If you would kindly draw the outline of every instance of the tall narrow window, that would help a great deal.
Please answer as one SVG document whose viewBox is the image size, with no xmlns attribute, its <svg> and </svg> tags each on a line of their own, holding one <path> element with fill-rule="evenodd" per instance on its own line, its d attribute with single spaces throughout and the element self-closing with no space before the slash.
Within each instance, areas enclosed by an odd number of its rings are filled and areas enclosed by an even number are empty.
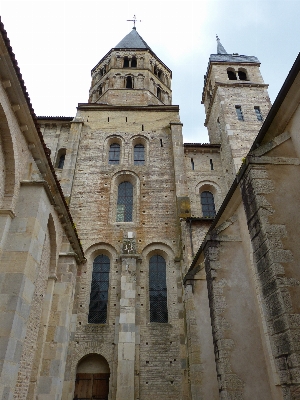
<svg viewBox="0 0 300 400">
<path fill-rule="evenodd" d="M 202 211 L 203 217 L 214 218 L 216 214 L 214 200 L 213 194 L 212 193 L 208 191 L 205 191 L 201 193 L 201 201 Z"/>
<path fill-rule="evenodd" d="M 57 155 L 56 168 L 61 169 L 63 169 L 65 160 L 66 153 L 66 149 L 63 148 L 59 150 Z"/>
<path fill-rule="evenodd" d="M 134 57 L 132 57 L 131 62 L 131 66 L 132 68 L 136 68 L 137 66 L 137 59 Z"/>
<path fill-rule="evenodd" d="M 213 161 L 214 160 L 210 159 L 210 164 L 211 170 L 214 170 Z"/>
<path fill-rule="evenodd" d="M 134 146 L 134 165 L 144 165 L 145 163 L 145 150 L 143 145 L 142 144 L 138 144 Z"/>
<path fill-rule="evenodd" d="M 131 222 L 132 220 L 133 208 L 133 186 L 130 182 L 126 181 L 120 184 L 118 188 L 117 212 L 117 219 L 116 217 L 117 222 Z"/>
<path fill-rule="evenodd" d="M 194 165 L 195 167 L 194 162 L 193 158 L 192 157 L 191 160 L 191 165 L 193 171 L 194 169 Z"/>
<path fill-rule="evenodd" d="M 149 283 L 150 305 L 150 322 L 168 323 L 167 295 L 166 278 L 166 263 L 163 257 L 159 255 L 155 255 L 150 258 L 149 265 Z"/>
<path fill-rule="evenodd" d="M 157 98 L 161 100 L 161 90 L 158 86 L 157 89 Z"/>
<path fill-rule="evenodd" d="M 263 118 L 261 113 L 260 108 L 259 106 L 255 106 L 254 108 L 256 116 L 258 121 L 263 121 Z"/>
<path fill-rule="evenodd" d="M 109 156 L 109 164 L 119 164 L 120 158 L 120 145 L 116 143 L 114 143 L 110 145 Z"/>
<path fill-rule="evenodd" d="M 241 106 L 235 106 L 237 116 L 239 121 L 244 121 L 244 119 Z"/>
<path fill-rule="evenodd" d="M 127 76 L 126 79 L 126 88 L 133 88 L 133 81 L 131 76 Z"/>
<path fill-rule="evenodd" d="M 124 61 L 123 66 L 124 68 L 128 68 L 129 66 L 129 61 L 128 57 L 124 57 Z"/>
<path fill-rule="evenodd" d="M 93 269 L 91 287 L 90 300 L 88 320 L 89 323 L 106 323 L 107 319 L 107 313 L 108 293 L 109 283 L 110 261 L 107 256 L 102 254 L 96 257 L 93 263 Z"/>
</svg>

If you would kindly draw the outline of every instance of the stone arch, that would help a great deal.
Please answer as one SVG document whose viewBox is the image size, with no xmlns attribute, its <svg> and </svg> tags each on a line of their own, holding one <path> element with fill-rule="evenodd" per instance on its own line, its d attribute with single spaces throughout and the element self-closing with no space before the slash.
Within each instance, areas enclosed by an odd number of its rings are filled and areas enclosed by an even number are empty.
<svg viewBox="0 0 300 400">
<path fill-rule="evenodd" d="M 234 68 L 230 67 L 228 68 L 227 69 L 227 75 L 229 80 L 237 80 L 236 72 Z"/>
<path fill-rule="evenodd" d="M 86 373 L 97 373 L 97 371 L 100 373 L 110 373 L 110 370 L 109 365 L 106 359 L 102 355 L 95 353 L 91 353 L 86 355 L 80 359 L 77 365 L 77 372 Z"/>
<path fill-rule="evenodd" d="M 243 68 L 238 68 L 238 74 L 239 80 L 243 81 L 247 81 L 249 80 L 248 75 L 247 69 Z"/>
<path fill-rule="evenodd" d="M 105 140 L 104 139 L 103 150 L 104 160 L 103 160 L 105 164 L 108 164 L 109 158 L 109 150 L 111 145 L 115 143 L 120 145 L 120 157 L 119 164 L 123 164 L 122 163 L 124 159 L 125 146 L 125 142 L 124 138 L 120 135 L 113 134 L 108 136 L 107 136 Z"/>
<path fill-rule="evenodd" d="M 113 175 L 111 181 L 110 204 L 110 211 L 109 215 L 111 223 L 116 224 L 125 224 L 134 225 L 138 223 L 139 217 L 140 189 L 140 180 L 138 176 L 135 172 L 127 170 L 122 170 Z M 126 181 L 130 182 L 133 186 L 133 207 L 132 222 L 117 222 L 117 204 L 118 188 L 119 184 Z"/>
<path fill-rule="evenodd" d="M 198 204 L 200 204 L 200 198 L 202 192 L 207 191 L 212 193 L 213 194 L 215 207 L 217 212 L 222 203 L 221 199 L 222 199 L 221 189 L 218 184 L 212 181 L 210 181 L 206 180 L 206 181 L 199 182 L 196 186 L 195 190 L 198 200 Z M 201 205 L 200 205 L 199 206 L 199 210 L 200 209 L 202 215 L 202 213 Z"/>
<path fill-rule="evenodd" d="M 116 374 L 113 361 L 113 346 L 110 348 L 102 342 L 96 341 L 90 341 L 85 343 L 74 348 L 72 355 L 68 361 L 70 361 L 70 367 L 69 372 L 66 376 L 67 379 L 71 381 L 71 389 L 73 394 L 75 390 L 75 385 L 77 369 L 82 362 L 85 363 L 87 368 L 89 368 L 88 364 L 91 357 L 91 355 L 94 359 L 98 359 L 102 365 L 109 369 L 110 377 L 110 381 L 108 399 L 114 398 L 114 392 L 115 390 L 112 386 L 112 381 L 111 377 Z M 85 367 L 83 363 L 84 369 Z"/>
<path fill-rule="evenodd" d="M 131 151 L 132 149 L 132 154 L 131 158 L 132 160 L 132 164 L 134 164 L 134 147 L 137 145 L 143 145 L 144 147 L 144 154 L 145 158 L 144 165 L 146 165 L 149 158 L 149 138 L 144 135 L 139 135 L 141 134 L 132 136 L 131 141 L 132 139 L 132 146 Z"/>
<path fill-rule="evenodd" d="M 15 142 L 12 131 L 10 130 L 6 115 L 3 108 L 0 103 L 0 145 L 1 149 L 0 154 L 0 162 L 1 170 L 4 171 L 0 176 L 2 184 L 0 184 L 0 206 L 5 209 L 12 209 L 17 190 L 17 154 Z"/>
</svg>

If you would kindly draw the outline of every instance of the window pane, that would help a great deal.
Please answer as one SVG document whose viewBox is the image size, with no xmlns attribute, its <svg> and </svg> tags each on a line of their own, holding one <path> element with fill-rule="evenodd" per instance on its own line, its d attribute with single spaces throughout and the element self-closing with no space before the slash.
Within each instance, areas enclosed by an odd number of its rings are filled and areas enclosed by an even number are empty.
<svg viewBox="0 0 300 400">
<path fill-rule="evenodd" d="M 214 198 L 212 193 L 208 191 L 205 191 L 201 193 L 201 199 L 202 211 L 203 217 L 215 217 L 216 213 L 215 209 Z"/>
<path fill-rule="evenodd" d="M 133 187 L 131 183 L 129 182 L 123 182 L 119 185 L 118 190 L 117 212 L 117 219 L 116 217 L 117 222 L 128 222 L 132 221 L 133 203 Z"/>
<path fill-rule="evenodd" d="M 134 146 L 134 165 L 144 165 L 145 161 L 144 150 L 144 146 L 141 144 L 139 144 Z"/>
<path fill-rule="evenodd" d="M 166 263 L 163 257 L 155 255 L 150 258 L 149 265 L 149 284 L 150 306 L 150 322 L 168 323 L 167 295 L 166 278 Z"/>
<path fill-rule="evenodd" d="M 256 115 L 258 121 L 262 121 L 263 120 L 261 112 L 259 107 L 254 107 Z"/>
<path fill-rule="evenodd" d="M 100 255 L 95 258 L 93 265 L 93 269 L 91 287 L 90 300 L 88 320 L 89 323 L 106 323 L 107 317 L 108 290 L 109 284 L 109 280 L 110 262 L 109 258 L 105 255 Z"/>
<path fill-rule="evenodd" d="M 110 146 L 109 155 L 109 164 L 119 164 L 120 156 L 120 145 L 115 143 Z"/>
<path fill-rule="evenodd" d="M 238 120 L 243 121 L 244 121 L 243 113 L 242 112 L 241 106 L 235 106 L 236 110 L 236 115 L 237 113 Z"/>
</svg>

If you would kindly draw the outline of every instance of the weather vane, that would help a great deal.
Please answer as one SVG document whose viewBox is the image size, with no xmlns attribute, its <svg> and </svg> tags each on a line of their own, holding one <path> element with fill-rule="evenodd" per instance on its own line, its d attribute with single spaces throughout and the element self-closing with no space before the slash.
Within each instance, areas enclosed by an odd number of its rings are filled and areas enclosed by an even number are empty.
<svg viewBox="0 0 300 400">
<path fill-rule="evenodd" d="M 136 29 L 136 25 L 135 27 L 137 21 L 140 22 L 142 21 L 140 20 L 138 21 L 136 17 L 136 15 L 134 15 L 132 20 L 126 20 L 129 22 L 134 22 L 134 26 L 133 29 Z"/>
</svg>

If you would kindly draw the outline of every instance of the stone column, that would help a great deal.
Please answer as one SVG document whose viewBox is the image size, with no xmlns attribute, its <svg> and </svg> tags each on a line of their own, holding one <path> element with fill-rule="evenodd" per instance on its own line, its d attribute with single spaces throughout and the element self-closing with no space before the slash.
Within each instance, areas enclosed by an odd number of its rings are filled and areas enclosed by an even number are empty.
<svg viewBox="0 0 300 400">
<path fill-rule="evenodd" d="M 135 253 L 135 242 L 130 231 L 128 234 L 129 238 L 123 240 L 123 248 L 121 256 L 122 265 L 121 278 L 120 312 L 119 325 L 118 354 L 117 381 L 117 389 L 116 400 L 134 400 L 134 394 L 135 383 L 134 379 L 135 361 L 136 329 L 136 313 L 135 309 L 136 297 L 136 262 L 138 257 Z"/>
</svg>

